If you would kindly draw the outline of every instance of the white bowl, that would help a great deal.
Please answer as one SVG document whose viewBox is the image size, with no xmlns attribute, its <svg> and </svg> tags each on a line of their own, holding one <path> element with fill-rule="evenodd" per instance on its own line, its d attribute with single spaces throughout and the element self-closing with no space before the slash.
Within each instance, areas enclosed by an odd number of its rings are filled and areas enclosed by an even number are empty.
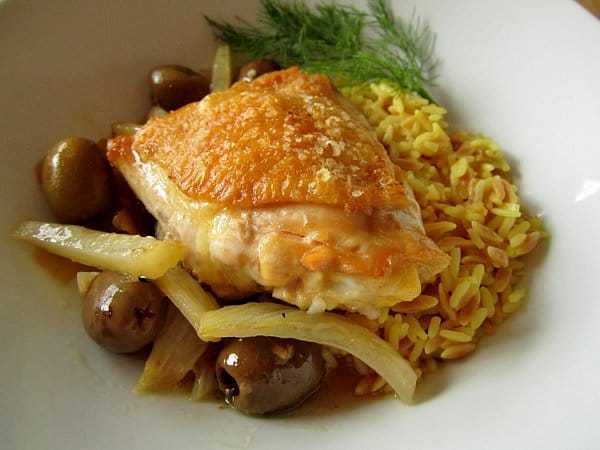
<svg viewBox="0 0 600 450">
<path fill-rule="evenodd" d="M 476 354 L 462 362 L 448 364 L 419 385 L 416 405 L 408 407 L 393 398 L 349 406 L 334 397 L 330 408 L 309 408 L 302 414 L 269 419 L 248 418 L 216 403 L 195 404 L 180 396 L 137 396 L 131 392 L 143 361 L 105 353 L 87 338 L 80 323 L 78 300 L 73 281 L 61 279 L 68 270 L 6 236 L 19 221 L 32 218 L 50 219 L 36 183 L 33 166 L 48 147 L 67 134 L 99 138 L 108 134 L 112 120 L 139 120 L 148 106 L 145 74 L 155 64 L 176 63 L 198 68 L 209 66 L 215 45 L 202 16 L 253 18 L 257 3 L 234 0 L 95 2 L 91 0 L 48 2 L 6 0 L 0 3 L 0 143 L 1 155 L 0 234 L 2 241 L 0 315 L 0 426 L 1 446 L 8 449 L 127 448 L 288 448 L 390 448 L 533 449 L 600 448 L 600 343 L 596 320 L 600 315 L 598 287 L 600 240 L 600 22 L 573 1 L 392 1 L 396 12 L 409 15 L 414 9 L 437 31 L 441 78 L 435 97 L 450 110 L 451 127 L 483 132 L 498 142 L 512 163 L 525 205 L 542 217 L 552 237 L 532 258 L 528 305 L 482 343 Z"/>
</svg>

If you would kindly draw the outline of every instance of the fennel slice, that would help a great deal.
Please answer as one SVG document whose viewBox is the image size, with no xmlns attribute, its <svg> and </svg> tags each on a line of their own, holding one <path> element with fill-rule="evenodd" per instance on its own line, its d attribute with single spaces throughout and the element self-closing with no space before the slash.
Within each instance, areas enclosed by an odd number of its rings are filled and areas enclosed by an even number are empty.
<svg viewBox="0 0 600 450">
<path fill-rule="evenodd" d="M 205 312 L 219 308 L 218 304 L 212 295 L 204 289 L 194 277 L 184 269 L 180 267 L 176 267 L 169 270 L 161 277 L 153 281 L 179 310 L 197 332 L 198 331 L 201 317 Z M 202 339 L 205 340 L 220 340 L 218 339 Z"/>
<path fill-rule="evenodd" d="M 318 343 L 346 351 L 358 358 L 378 373 L 393 389 L 399 398 L 406 403 L 411 403 L 416 386 L 417 376 L 410 363 L 394 350 L 390 344 L 366 329 L 334 313 L 308 314 L 302 310 L 273 303 L 248 303 L 241 305 L 233 305 L 201 314 L 200 321 L 199 336 L 204 339 L 231 337 L 271 336 L 282 338 L 291 338 Z"/>
<path fill-rule="evenodd" d="M 161 332 L 153 343 L 152 350 L 146 361 L 142 375 L 134 389 L 136 393 L 159 392 L 175 389 L 180 381 L 193 369 L 196 362 L 208 347 L 207 343 L 199 339 L 193 327 L 174 305 L 169 305 L 170 309 L 167 317 L 167 321 Z"/>
<path fill-rule="evenodd" d="M 211 83 L 210 88 L 211 92 L 216 92 L 225 90 L 229 88 L 233 79 L 233 71 L 232 52 L 228 44 L 222 44 L 217 48 L 213 61 Z"/>
<path fill-rule="evenodd" d="M 23 223 L 13 232 L 12 236 L 30 243 L 49 252 L 69 259 L 79 263 L 100 268 L 125 272 L 135 277 L 143 276 L 152 279 L 162 276 L 168 269 L 177 265 L 184 255 L 184 248 L 179 242 L 172 240 L 160 241 L 151 237 L 102 232 L 75 225 L 68 225 L 35 221 L 28 221 Z"/>
<path fill-rule="evenodd" d="M 146 362 L 143 373 L 135 388 L 137 393 L 162 391 L 175 388 L 188 372 L 193 369 L 196 362 L 208 346 L 206 340 L 201 340 L 197 332 L 201 315 L 207 311 L 219 308 L 218 304 L 212 295 L 203 289 L 197 280 L 182 267 L 174 267 L 152 282 L 168 297 L 172 304 L 167 323 L 153 345 L 152 351 Z"/>
</svg>

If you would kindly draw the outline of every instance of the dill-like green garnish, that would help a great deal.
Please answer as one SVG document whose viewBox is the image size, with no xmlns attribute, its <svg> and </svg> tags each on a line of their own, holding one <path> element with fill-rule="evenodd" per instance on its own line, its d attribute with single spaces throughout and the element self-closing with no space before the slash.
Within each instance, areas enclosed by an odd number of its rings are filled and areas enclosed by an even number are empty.
<svg viewBox="0 0 600 450">
<path fill-rule="evenodd" d="M 389 80 L 434 102 L 424 86 L 433 84 L 436 61 L 433 57 L 435 40 L 429 28 L 413 15 L 408 22 L 396 19 L 384 0 L 368 0 L 369 12 L 360 11 L 355 6 L 335 4 L 317 4 L 311 7 L 300 1 L 285 2 L 281 0 L 261 0 L 262 8 L 255 25 L 239 17 L 237 25 L 227 22 L 221 22 L 205 17 L 218 39 L 230 45 L 233 51 L 253 59 L 271 59 L 283 67 L 298 66 L 309 72 L 323 72 L 333 77 L 337 84 Z"/>
</svg>

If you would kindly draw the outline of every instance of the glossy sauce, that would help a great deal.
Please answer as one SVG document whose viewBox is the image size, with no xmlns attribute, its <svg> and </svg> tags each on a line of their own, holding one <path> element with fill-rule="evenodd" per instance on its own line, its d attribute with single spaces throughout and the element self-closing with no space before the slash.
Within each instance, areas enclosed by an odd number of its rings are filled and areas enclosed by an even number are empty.
<svg viewBox="0 0 600 450">
<path fill-rule="evenodd" d="M 62 284 L 66 284 L 76 279 L 77 272 L 84 271 L 95 271 L 99 270 L 79 263 L 73 262 L 66 258 L 52 254 L 41 249 L 35 248 L 32 253 L 34 261 L 48 274 L 54 279 Z"/>
<path fill-rule="evenodd" d="M 331 373 L 326 376 L 321 385 L 318 391 L 313 394 L 304 404 L 284 415 L 293 418 L 303 417 L 320 416 L 331 414 L 343 413 L 366 404 L 372 402 L 374 397 L 385 397 L 385 394 L 355 395 L 354 389 L 361 377 L 351 368 L 341 365 Z"/>
</svg>

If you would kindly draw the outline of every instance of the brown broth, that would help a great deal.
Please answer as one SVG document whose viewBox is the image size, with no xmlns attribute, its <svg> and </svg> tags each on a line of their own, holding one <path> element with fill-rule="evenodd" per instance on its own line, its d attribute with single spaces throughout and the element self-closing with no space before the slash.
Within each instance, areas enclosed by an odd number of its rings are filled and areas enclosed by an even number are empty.
<svg viewBox="0 0 600 450">
<path fill-rule="evenodd" d="M 354 393 L 354 389 L 361 377 L 351 368 L 341 365 L 327 376 L 324 380 L 318 391 L 303 404 L 284 416 L 293 418 L 308 417 L 316 415 L 320 416 L 332 414 L 343 413 L 371 402 L 376 398 L 383 398 L 385 394 L 379 394 L 363 395 L 359 396 Z"/>
<path fill-rule="evenodd" d="M 63 284 L 69 283 L 76 278 L 77 272 L 98 270 L 82 264 L 70 261 L 69 259 L 55 255 L 44 250 L 36 248 L 33 252 L 33 259 L 44 271 L 57 281 Z"/>
</svg>

